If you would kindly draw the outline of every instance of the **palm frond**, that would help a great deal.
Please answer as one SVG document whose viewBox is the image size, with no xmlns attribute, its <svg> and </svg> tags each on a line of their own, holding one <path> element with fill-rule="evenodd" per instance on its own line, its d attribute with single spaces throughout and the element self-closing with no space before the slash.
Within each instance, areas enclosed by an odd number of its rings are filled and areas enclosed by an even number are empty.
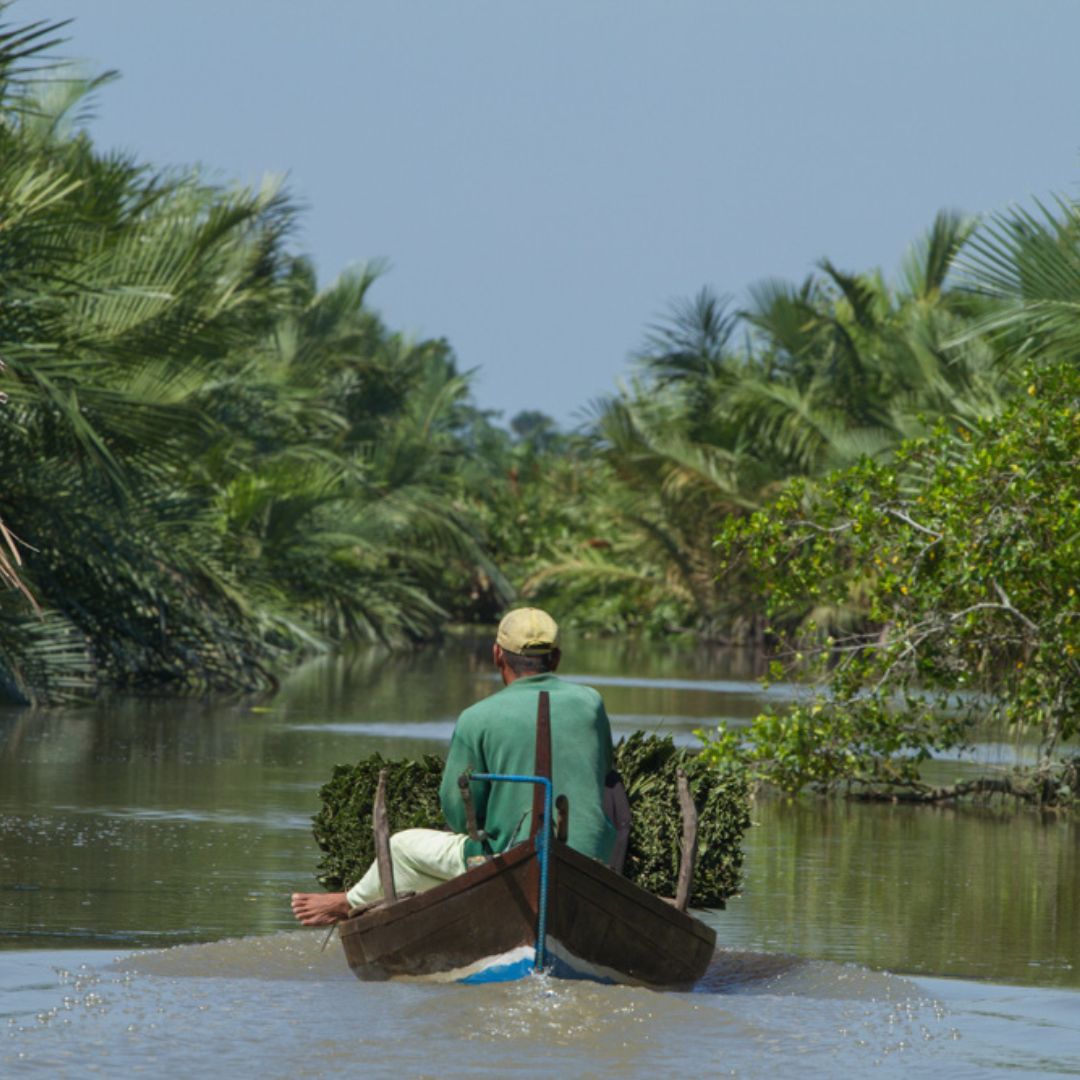
<svg viewBox="0 0 1080 1080">
<path fill-rule="evenodd" d="M 971 236 L 977 224 L 976 219 L 951 211 L 941 211 L 936 216 L 930 230 L 914 244 L 905 257 L 901 267 L 901 280 L 906 298 L 929 299 L 941 293 L 961 251 Z"/>
</svg>

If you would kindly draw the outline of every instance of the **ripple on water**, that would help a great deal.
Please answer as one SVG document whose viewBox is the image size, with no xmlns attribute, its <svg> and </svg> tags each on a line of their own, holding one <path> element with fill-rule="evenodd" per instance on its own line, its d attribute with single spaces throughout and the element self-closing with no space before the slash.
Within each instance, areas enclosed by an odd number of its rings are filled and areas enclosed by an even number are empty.
<svg viewBox="0 0 1080 1080">
<path fill-rule="evenodd" d="M 70 1073 L 188 1075 L 194 1072 L 241 1077 L 333 1076 L 350 1069 L 366 1076 L 534 1076 L 767 1075 L 834 1076 L 874 1071 L 874 1075 L 985 1075 L 985 1055 L 962 1039 L 964 1023 L 941 999 L 958 984 L 940 983 L 931 992 L 911 980 L 859 967 L 744 951 L 721 951 L 694 993 L 657 993 L 647 989 L 532 977 L 512 984 L 468 986 L 425 983 L 361 983 L 349 973 L 336 941 L 321 951 L 322 932 L 296 931 L 129 954 L 115 961 L 83 952 L 81 965 L 64 952 L 8 954 L 0 987 L 9 1023 L 0 1045 L 0 1074 Z M 1013 1063 L 1037 1060 L 1042 1049 L 1036 1038 L 1004 1059 Z"/>
<path fill-rule="evenodd" d="M 298 930 L 133 953 L 114 962 L 112 969 L 141 975 L 174 978 L 198 978 L 316 981 L 339 980 L 351 984 L 357 981 L 344 962 L 340 947 L 334 939 L 327 941 L 327 931 Z"/>
</svg>

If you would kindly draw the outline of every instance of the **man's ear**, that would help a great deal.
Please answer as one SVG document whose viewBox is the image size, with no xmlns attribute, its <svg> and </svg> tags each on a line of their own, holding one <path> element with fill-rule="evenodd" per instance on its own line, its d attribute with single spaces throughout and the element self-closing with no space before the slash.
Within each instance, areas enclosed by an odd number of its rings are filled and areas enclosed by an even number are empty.
<svg viewBox="0 0 1080 1080">
<path fill-rule="evenodd" d="M 556 670 L 561 660 L 561 649 L 556 648 L 551 651 L 551 665 L 549 670 L 553 672 Z"/>
<path fill-rule="evenodd" d="M 501 668 L 504 661 L 503 649 L 496 642 L 492 647 L 492 659 L 495 666 Z"/>
</svg>

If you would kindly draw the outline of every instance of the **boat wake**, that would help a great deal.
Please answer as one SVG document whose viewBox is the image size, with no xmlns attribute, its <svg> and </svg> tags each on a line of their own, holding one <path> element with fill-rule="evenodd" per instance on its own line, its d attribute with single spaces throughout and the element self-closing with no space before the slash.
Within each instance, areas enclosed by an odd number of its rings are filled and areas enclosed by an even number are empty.
<svg viewBox="0 0 1080 1080">
<path fill-rule="evenodd" d="M 852 963 L 806 959 L 786 954 L 718 949 L 703 978 L 695 984 L 692 992 L 702 994 L 757 994 L 832 999 L 862 999 L 874 1001 L 892 1001 L 918 994 L 917 986 L 909 979 L 887 972 L 877 971 Z"/>
<path fill-rule="evenodd" d="M 114 960 L 108 967 L 117 972 L 173 978 L 205 978 L 358 982 L 345 964 L 338 941 L 331 939 L 323 950 L 326 931 L 296 930 L 208 943 L 134 952 Z M 878 972 L 855 964 L 805 959 L 786 954 L 718 949 L 704 976 L 692 987 L 692 994 L 751 994 L 836 999 L 896 1000 L 916 993 L 912 980 L 886 972 Z M 565 980 L 581 979 L 581 974 L 556 955 L 555 962 L 563 968 L 537 977 L 533 972 L 534 953 L 532 947 L 522 947 L 502 956 L 488 958 L 466 969 L 435 975 L 392 980 L 401 983 L 438 985 L 452 982 L 470 984 L 507 982 L 521 979 L 541 981 L 546 989 L 556 989 Z M 589 981 L 608 984 L 614 981 L 597 971 Z"/>
<path fill-rule="evenodd" d="M 472 1077 L 483 1063 L 487 1075 L 550 1076 L 553 1068 L 578 1075 L 649 1075 L 679 1061 L 698 1075 L 715 1075 L 718 1066 L 747 1075 L 767 1075 L 798 1057 L 802 1075 L 856 1074 L 887 1060 L 908 1066 L 956 1064 L 955 1020 L 937 997 L 911 980 L 847 964 L 736 950 L 719 950 L 693 992 L 664 991 L 531 974 L 511 982 L 468 985 L 415 980 L 366 983 L 354 978 L 336 941 L 321 950 L 325 932 L 295 931 L 137 952 L 113 959 L 99 952 L 33 951 L 7 954 L 8 982 L 0 987 L 0 1012 L 9 1025 L 0 1048 L 0 1073 L 11 1075 L 6 1066 L 72 1076 L 77 1065 L 90 1059 L 108 1075 L 124 1075 L 160 1058 L 165 1075 L 338 1076 L 361 1056 L 372 1075 L 433 1075 L 431 1046 L 446 1048 L 437 1075 Z"/>
</svg>

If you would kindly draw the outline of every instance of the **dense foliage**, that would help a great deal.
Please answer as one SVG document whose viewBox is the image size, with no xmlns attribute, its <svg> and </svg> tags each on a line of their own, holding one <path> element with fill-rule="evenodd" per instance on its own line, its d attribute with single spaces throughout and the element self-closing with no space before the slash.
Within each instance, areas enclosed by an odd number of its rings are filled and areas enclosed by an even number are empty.
<svg viewBox="0 0 1080 1080">
<path fill-rule="evenodd" d="M 697 860 L 691 902 L 701 908 L 723 908 L 726 900 L 739 892 L 743 859 L 742 839 L 750 824 L 747 782 L 743 776 L 711 769 L 703 758 L 685 749 L 676 749 L 670 738 L 636 733 L 618 743 L 615 763 L 623 779 L 634 814 L 624 871 L 628 879 L 659 895 L 674 896 L 678 877 L 682 824 L 676 777 L 677 769 L 685 770 L 698 814 Z"/>
<path fill-rule="evenodd" d="M 817 671 L 827 683 L 827 692 L 784 712 L 759 715 L 746 736 L 722 728 L 709 742 L 705 755 L 717 764 L 742 768 L 791 792 L 809 784 L 904 788 L 916 799 L 945 797 L 919 780 L 919 765 L 935 752 L 963 746 L 976 724 L 998 721 L 1038 737 L 1038 767 L 1024 775 L 982 778 L 957 785 L 955 794 L 998 792 L 1041 804 L 1071 803 L 1076 797 L 1077 761 L 1059 757 L 1080 726 L 1080 425 L 1080 375 L 1072 362 L 1057 362 L 1028 371 L 1026 392 L 999 416 L 960 426 L 941 424 L 929 437 L 910 442 L 889 462 L 864 461 L 817 484 L 793 483 L 767 510 L 727 526 L 719 544 L 727 563 L 749 568 L 776 622 L 776 637 L 789 643 L 787 662 L 802 678 Z M 843 616 L 854 608 L 864 615 L 855 621 Z M 775 675 L 785 674 L 785 663 L 776 661 Z"/>
<path fill-rule="evenodd" d="M 0 594 L 0 687 L 8 701 L 53 701 L 99 684 L 166 690 L 266 686 L 283 657 L 356 637 L 397 642 L 433 638 L 462 594 L 482 616 L 505 604 L 512 590 L 488 555 L 467 497 L 487 469 L 483 446 L 499 436 L 474 409 L 450 348 L 442 341 L 411 342 L 388 330 L 365 303 L 373 272 L 351 272 L 321 291 L 307 262 L 284 247 L 296 212 L 278 189 L 232 190 L 208 183 L 195 171 L 156 170 L 125 156 L 97 152 L 80 126 L 87 97 L 99 84 L 47 63 L 55 29 L 37 24 L 0 35 L 0 344 L 7 401 L 0 422 L 2 552 L 0 573 L 18 589 Z"/>
<path fill-rule="evenodd" d="M 577 623 L 600 630 L 633 628 L 651 632 L 689 631 L 721 640 L 763 642 L 766 616 L 752 583 L 728 577 L 718 586 L 713 541 L 725 524 L 767 506 L 791 478 L 818 478 L 862 458 L 885 459 L 907 438 L 928 433 L 941 416 L 968 421 L 997 414 L 1011 393 L 1018 358 L 973 330 L 996 309 L 983 293 L 949 284 L 959 256 L 973 243 L 973 223 L 944 212 L 906 258 L 897 285 L 889 285 L 878 273 L 848 274 L 826 261 L 798 287 L 770 281 L 751 291 L 751 305 L 740 311 L 705 290 L 650 330 L 639 358 L 639 377 L 620 394 L 597 404 L 591 429 L 577 446 L 570 442 L 555 477 L 541 463 L 530 491 L 516 492 L 501 505 L 546 508 L 560 525 L 510 571 L 529 593 L 548 603 L 565 602 Z M 560 491 L 581 491 L 583 502 L 570 512 L 560 504 Z"/>
<path fill-rule="evenodd" d="M 686 768 L 699 818 L 697 867 L 691 901 L 696 907 L 721 907 L 739 888 L 742 863 L 741 839 L 749 824 L 746 783 L 740 778 L 701 766 L 694 755 L 674 747 L 672 740 L 638 733 L 616 746 L 616 762 L 631 801 L 633 820 L 625 870 L 627 878 L 659 895 L 674 896 L 677 884 L 682 828 L 676 781 L 676 768 Z M 319 791 L 322 807 L 314 819 L 314 837 L 323 853 L 315 876 L 328 889 L 341 889 L 357 881 L 374 859 L 371 815 L 380 768 L 387 768 L 387 808 L 392 830 L 445 827 L 437 793 L 444 763 L 431 755 L 419 761 L 388 761 L 375 754 L 353 766 L 337 765 L 329 782 Z"/>
<path fill-rule="evenodd" d="M 444 761 L 439 757 L 426 755 L 420 759 L 386 759 L 377 752 L 353 765 L 339 764 L 335 766 L 330 779 L 318 792 L 322 807 L 313 819 L 313 835 L 322 853 L 315 875 L 324 889 L 337 890 L 351 887 L 375 860 L 372 814 L 380 770 L 387 770 L 386 803 L 391 830 L 397 832 L 411 828 L 445 828 L 439 797 L 439 789 Z"/>
</svg>

